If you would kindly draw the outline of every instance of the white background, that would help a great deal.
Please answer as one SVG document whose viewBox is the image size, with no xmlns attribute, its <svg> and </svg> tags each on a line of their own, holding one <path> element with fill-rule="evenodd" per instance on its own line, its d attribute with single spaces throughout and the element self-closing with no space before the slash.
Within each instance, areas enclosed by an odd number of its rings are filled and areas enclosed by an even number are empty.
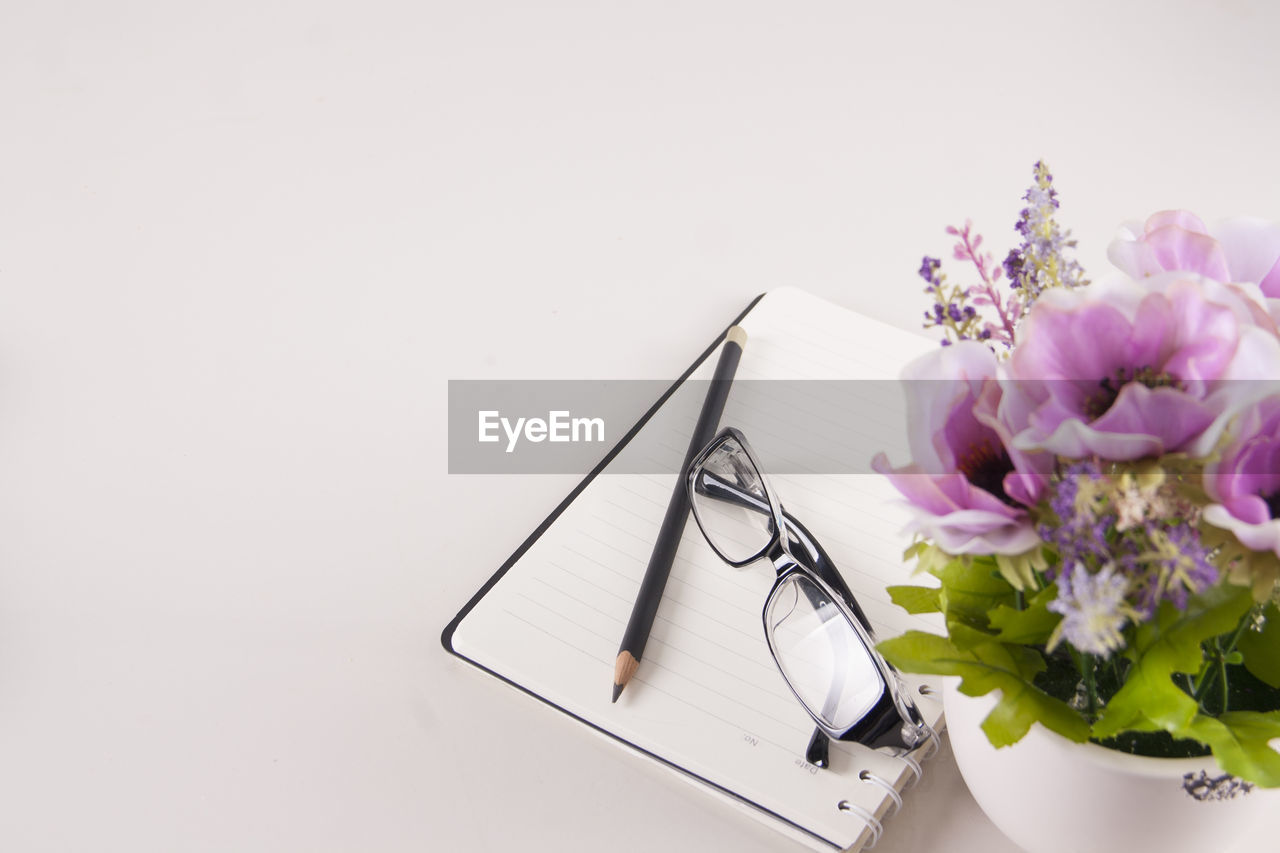
<svg viewBox="0 0 1280 853">
<path fill-rule="evenodd" d="M 445 655 L 437 638 L 452 615 L 573 485 L 574 477 L 449 477 L 444 426 L 448 378 L 674 378 L 755 293 L 792 284 L 908 329 L 926 306 L 915 273 L 922 253 L 946 254 L 945 225 L 971 217 L 1002 256 L 1035 159 L 1051 163 L 1084 263 L 1097 272 L 1119 221 L 1178 205 L 1211 219 L 1244 212 L 1280 220 L 1277 12 L 1263 3 L 499 3 L 394 2 L 22 3 L 0 4 L 0 850 L 796 851 L 800 848 Z M 886 851 L 1010 849 L 975 807 L 945 755 L 880 847 Z"/>
</svg>

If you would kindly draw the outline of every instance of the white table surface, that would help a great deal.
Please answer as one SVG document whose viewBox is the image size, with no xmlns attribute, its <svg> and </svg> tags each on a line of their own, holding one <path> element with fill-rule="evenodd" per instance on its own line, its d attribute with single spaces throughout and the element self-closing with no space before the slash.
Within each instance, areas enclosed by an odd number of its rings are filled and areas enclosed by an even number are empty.
<svg viewBox="0 0 1280 853">
<path fill-rule="evenodd" d="M 1280 219 L 1277 9 L 1264 3 L 1002 4 L 261 2 L 4 4 L 0 11 L 0 850 L 795 851 L 801 848 L 445 655 L 437 638 L 450 617 L 573 485 L 574 477 L 450 477 L 446 457 L 446 381 L 451 378 L 673 378 L 754 293 L 794 284 L 907 329 L 925 306 L 915 274 L 921 254 L 948 252 L 943 226 L 969 217 L 1004 250 L 1034 159 L 1048 158 L 1087 265 L 1100 270 L 1115 225 L 1167 206 Z M 979 812 L 945 753 L 881 842 L 881 851 L 1012 849 Z"/>
</svg>

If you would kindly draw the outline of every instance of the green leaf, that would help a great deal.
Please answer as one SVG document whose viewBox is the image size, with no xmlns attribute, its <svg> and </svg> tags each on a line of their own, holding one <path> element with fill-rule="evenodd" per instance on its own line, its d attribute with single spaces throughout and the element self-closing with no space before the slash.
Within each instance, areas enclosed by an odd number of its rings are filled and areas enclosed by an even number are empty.
<svg viewBox="0 0 1280 853">
<path fill-rule="evenodd" d="M 1045 666 L 1043 659 L 1036 651 L 1027 647 L 991 642 L 968 649 L 960 648 L 948 638 L 917 631 L 912 631 L 881 643 L 877 647 L 888 660 L 903 671 L 960 676 L 959 690 L 967 695 L 980 696 L 998 689 L 1002 693 L 995 707 L 983 722 L 982 727 L 990 742 L 997 747 L 1006 746 L 1021 740 L 1034 721 L 1078 743 L 1088 739 L 1089 727 L 1077 712 L 1065 703 L 1048 695 L 1030 682 Z"/>
<path fill-rule="evenodd" d="M 953 557 L 934 545 L 924 540 L 920 540 L 914 543 L 904 551 L 904 560 L 916 559 L 915 572 L 924 572 L 937 576 L 948 563 L 958 558 Z"/>
<path fill-rule="evenodd" d="M 949 619 L 958 618 L 972 626 L 984 628 L 987 624 L 987 613 L 1001 604 L 1014 604 L 1014 588 L 998 574 L 994 559 L 987 557 L 979 557 L 968 560 L 956 559 L 949 563 L 939 574 L 942 586 L 940 602 Z"/>
<path fill-rule="evenodd" d="M 1209 745 L 1222 768 L 1228 772 L 1264 787 L 1280 787 L 1280 754 L 1269 746 L 1269 741 L 1280 737 L 1280 711 L 1266 712 L 1237 711 L 1224 713 L 1218 719 L 1199 714 L 1186 729 L 1184 736 L 1193 737 Z"/>
<path fill-rule="evenodd" d="M 1131 670 L 1126 682 L 1107 704 L 1093 728 L 1093 736 L 1098 739 L 1105 739 L 1126 730 L 1150 731 L 1160 729 L 1172 732 L 1183 730 L 1199 711 L 1198 703 L 1171 680 L 1173 671 L 1164 661 L 1154 659 L 1145 659 Z"/>
<path fill-rule="evenodd" d="M 995 560 L 999 573 L 1014 589 L 1023 590 L 1034 589 L 1038 584 L 1036 572 L 1045 570 L 1048 564 L 1043 554 L 1043 548 L 1039 545 L 1025 553 L 1017 555 L 995 555 Z"/>
<path fill-rule="evenodd" d="M 1015 596 L 1013 587 L 1000 576 L 992 557 L 957 558 L 945 566 L 938 575 L 941 582 L 939 601 L 946 620 L 948 635 L 958 648 L 966 650 L 995 640 L 995 632 L 990 630 L 988 612 L 1001 604 L 1013 604 Z"/>
<path fill-rule="evenodd" d="M 1199 670 L 1203 661 L 1202 642 L 1234 629 L 1251 605 L 1251 593 L 1246 587 L 1217 586 L 1189 599 L 1186 611 L 1180 611 L 1167 601 L 1160 607 L 1154 619 L 1139 626 L 1129 653 L 1134 662 L 1125 683 L 1110 700 L 1093 728 L 1093 737 L 1103 739 L 1128 729 L 1163 729 L 1175 735 L 1187 729 L 1198 712 L 1198 703 L 1173 682 L 1173 673 L 1193 673 Z"/>
<path fill-rule="evenodd" d="M 912 614 L 939 612 L 943 609 L 940 600 L 940 592 L 938 588 L 923 587 L 908 585 L 898 585 L 886 587 L 892 602 Z"/>
<path fill-rule="evenodd" d="M 946 621 L 946 625 L 948 636 L 956 647 L 963 650 L 969 650 L 979 646 L 991 643 L 996 639 L 994 632 L 989 631 L 984 624 L 975 624 L 962 616 L 956 617 L 949 616 Z M 985 624 L 985 619 L 981 621 Z"/>
<path fill-rule="evenodd" d="M 1089 727 L 1080 714 L 1065 703 L 1050 696 L 1025 680 L 1002 688 L 1002 699 L 984 720 L 981 726 L 989 741 L 997 748 L 1015 743 L 1025 735 L 1033 723 L 1037 722 L 1071 740 L 1078 742 L 1085 742 L 1089 736 Z"/>
<path fill-rule="evenodd" d="M 1263 610 L 1264 623 L 1261 631 L 1246 631 L 1238 641 L 1237 648 L 1243 655 L 1245 666 L 1255 677 L 1272 687 L 1280 688 L 1280 610 L 1274 603 Z"/>
<path fill-rule="evenodd" d="M 960 691 L 972 696 L 984 695 L 994 689 L 1005 687 L 1005 673 L 1011 673 L 1020 679 L 1029 683 L 1047 667 L 1043 658 L 1037 651 L 1025 647 L 995 643 L 988 644 L 971 650 L 964 650 L 983 666 L 979 669 L 972 670 L 958 687 Z"/>
<path fill-rule="evenodd" d="M 1062 618 L 1060 614 L 1049 611 L 1046 606 L 1056 597 L 1057 589 L 1053 584 L 1033 595 L 1026 603 L 1025 609 L 1021 610 L 1003 604 L 994 609 L 989 616 L 990 626 L 997 630 L 996 639 L 1004 642 L 1031 645 L 1046 643 Z"/>
</svg>

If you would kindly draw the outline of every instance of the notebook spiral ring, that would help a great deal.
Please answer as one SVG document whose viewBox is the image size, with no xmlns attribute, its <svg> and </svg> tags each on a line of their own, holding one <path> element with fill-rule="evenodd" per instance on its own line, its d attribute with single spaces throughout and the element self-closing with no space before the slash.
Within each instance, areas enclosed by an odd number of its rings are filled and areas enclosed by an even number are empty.
<svg viewBox="0 0 1280 853">
<path fill-rule="evenodd" d="M 926 725 L 927 735 L 923 750 L 919 757 L 919 761 L 926 761 L 933 757 L 940 749 L 940 738 L 936 730 L 931 727 Z"/>
<path fill-rule="evenodd" d="M 903 804 L 903 800 L 901 795 L 891 782 L 872 772 L 864 769 L 859 774 L 858 778 L 864 782 L 875 785 L 882 789 L 892 802 L 891 810 L 885 817 L 892 817 L 899 811 Z"/>
<path fill-rule="evenodd" d="M 913 774 L 913 778 L 908 781 L 905 787 L 908 788 L 913 787 L 921 780 L 923 773 L 921 766 L 918 760 L 912 756 L 908 755 L 902 755 L 898 760 L 902 761 Z"/>
<path fill-rule="evenodd" d="M 851 813 L 863 821 L 872 834 L 871 840 L 863 849 L 869 849 L 874 847 L 880 839 L 883 832 L 883 825 L 871 812 L 848 800 L 842 800 L 837 803 L 837 808 L 842 811 Z"/>
<path fill-rule="evenodd" d="M 932 756 L 939 748 L 939 739 L 936 731 L 927 725 L 927 738 L 918 757 L 908 754 L 897 757 L 911 773 L 912 778 L 900 789 L 891 781 L 867 769 L 860 770 L 858 774 L 859 780 L 882 791 L 889 801 L 889 809 L 883 818 L 878 819 L 869 811 L 848 800 L 840 800 L 836 805 L 839 810 L 849 812 L 862 819 L 871 833 L 871 839 L 864 849 L 869 849 L 875 846 L 883 833 L 884 828 L 882 820 L 895 816 L 903 805 L 902 792 L 914 786 L 922 779 L 923 773 L 921 762 Z"/>
</svg>

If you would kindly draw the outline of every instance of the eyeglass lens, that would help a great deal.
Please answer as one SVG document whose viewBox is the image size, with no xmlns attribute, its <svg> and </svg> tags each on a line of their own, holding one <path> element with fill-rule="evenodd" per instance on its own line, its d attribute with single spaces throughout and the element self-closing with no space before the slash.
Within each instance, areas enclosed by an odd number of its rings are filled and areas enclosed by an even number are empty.
<svg viewBox="0 0 1280 853">
<path fill-rule="evenodd" d="M 771 542 L 774 528 L 771 508 L 762 477 L 739 442 L 729 437 L 712 451 L 695 473 L 691 498 L 695 515 L 708 541 L 725 557 L 733 562 L 741 562 L 760 555 Z"/>
<path fill-rule="evenodd" d="M 770 596 L 765 608 L 765 621 L 770 643 L 779 666 L 799 698 L 812 713 L 833 730 L 848 729 L 876 705 L 884 689 L 883 680 L 871 656 L 850 621 L 819 585 L 805 575 L 797 573 L 784 577 Z"/>
</svg>

